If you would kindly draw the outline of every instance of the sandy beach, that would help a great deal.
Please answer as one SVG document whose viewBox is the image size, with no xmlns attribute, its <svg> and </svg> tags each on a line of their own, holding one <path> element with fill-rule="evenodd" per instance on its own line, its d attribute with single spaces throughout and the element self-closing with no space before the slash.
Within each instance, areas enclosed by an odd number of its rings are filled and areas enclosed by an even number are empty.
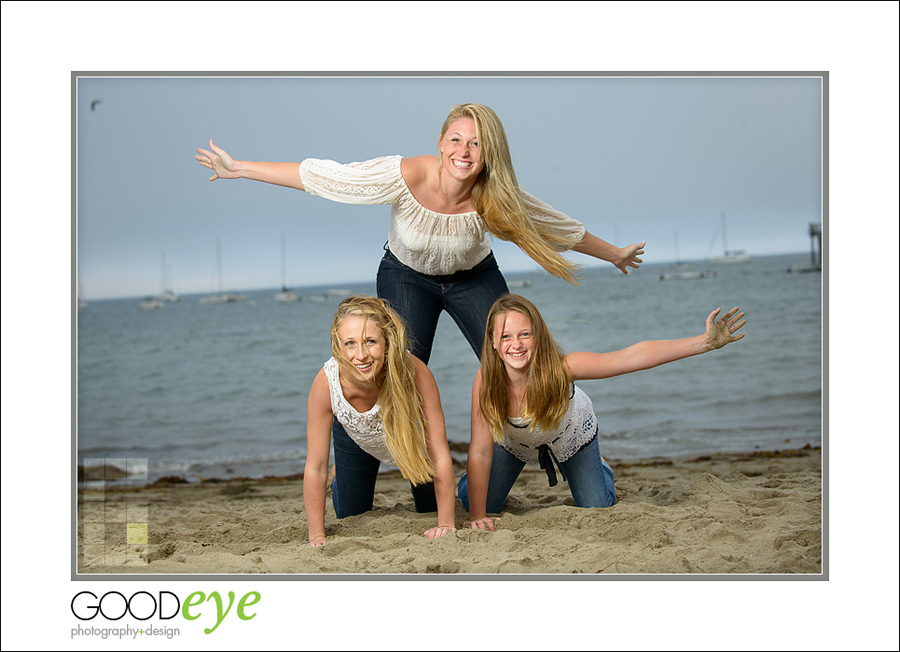
<svg viewBox="0 0 900 652">
<path fill-rule="evenodd" d="M 183 574 L 398 575 L 423 574 L 520 575 L 543 574 L 667 575 L 674 574 L 821 574 L 823 570 L 822 539 L 822 473 L 820 448 L 715 455 L 681 459 L 609 460 L 615 472 L 619 503 L 608 510 L 575 508 L 565 482 L 551 488 L 543 471 L 528 467 L 515 486 L 500 515 L 502 519 L 495 533 L 461 528 L 467 513 L 457 505 L 457 533 L 431 542 L 422 533 L 437 523 L 433 514 L 415 514 L 408 483 L 397 474 L 386 474 L 377 482 L 375 511 L 338 521 L 328 500 L 326 516 L 327 544 L 318 549 L 308 547 L 300 477 L 196 482 L 161 481 L 138 488 L 79 491 L 77 574 Z"/>
</svg>

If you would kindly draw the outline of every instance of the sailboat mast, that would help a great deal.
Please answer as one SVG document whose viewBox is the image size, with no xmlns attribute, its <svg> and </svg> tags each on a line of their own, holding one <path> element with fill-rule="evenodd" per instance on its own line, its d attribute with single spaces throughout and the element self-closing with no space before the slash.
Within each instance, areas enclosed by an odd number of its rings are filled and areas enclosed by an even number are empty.
<svg viewBox="0 0 900 652">
<path fill-rule="evenodd" d="M 282 290 L 286 291 L 287 288 L 286 283 L 285 260 L 285 237 L 286 236 L 282 235 L 281 242 L 281 272 Z"/>
<path fill-rule="evenodd" d="M 726 231 L 726 225 L 725 214 L 724 212 L 721 214 L 722 228 L 723 255 L 727 257 L 728 253 Z"/>
<path fill-rule="evenodd" d="M 220 239 L 221 238 L 217 237 L 216 245 L 217 259 L 217 269 L 218 291 L 222 294 L 223 290 L 222 269 L 221 262 Z"/>
</svg>

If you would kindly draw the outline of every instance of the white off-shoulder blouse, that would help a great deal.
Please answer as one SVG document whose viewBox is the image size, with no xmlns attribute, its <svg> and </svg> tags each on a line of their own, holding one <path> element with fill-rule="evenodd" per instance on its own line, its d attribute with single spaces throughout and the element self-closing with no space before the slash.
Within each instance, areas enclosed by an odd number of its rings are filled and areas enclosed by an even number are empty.
<svg viewBox="0 0 900 652">
<path fill-rule="evenodd" d="M 306 159 L 299 165 L 299 175 L 305 191 L 312 195 L 347 204 L 392 204 L 392 219 L 388 237 L 389 248 L 398 259 L 412 269 L 426 275 L 446 275 L 473 268 L 489 254 L 491 249 L 484 222 L 479 213 L 443 214 L 428 210 L 417 201 L 403 179 L 400 167 L 402 156 L 395 155 L 346 164 L 320 159 Z M 530 218 L 564 237 L 570 244 L 560 251 L 571 249 L 583 239 L 585 231 L 584 225 L 520 189 L 521 195 Z"/>
</svg>

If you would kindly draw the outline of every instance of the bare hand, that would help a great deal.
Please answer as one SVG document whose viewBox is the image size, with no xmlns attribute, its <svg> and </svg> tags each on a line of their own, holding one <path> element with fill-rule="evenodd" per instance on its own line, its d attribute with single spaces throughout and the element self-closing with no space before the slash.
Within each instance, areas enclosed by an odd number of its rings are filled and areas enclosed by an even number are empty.
<svg viewBox="0 0 900 652">
<path fill-rule="evenodd" d="M 226 151 L 214 145 L 210 138 L 209 145 L 212 151 L 197 148 L 198 155 L 194 157 L 202 165 L 214 171 L 213 176 L 209 177 L 209 181 L 213 181 L 220 178 L 225 179 L 234 179 L 239 177 L 234 171 L 235 167 L 235 162 Z"/>
<path fill-rule="evenodd" d="M 494 521 L 500 522 L 501 518 L 497 517 L 482 517 L 484 518 L 477 519 L 470 522 L 464 522 L 463 527 L 469 525 L 473 529 L 477 529 L 495 531 Z"/>
<path fill-rule="evenodd" d="M 612 263 L 625 274 L 628 275 L 628 267 L 638 269 L 643 261 L 639 256 L 644 255 L 644 247 L 646 242 L 645 240 L 638 244 L 633 244 L 627 247 L 620 249 L 620 258 Z"/>
<path fill-rule="evenodd" d="M 425 531 L 424 535 L 429 539 L 435 539 L 440 538 L 448 534 L 457 532 L 456 527 L 438 526 Z"/>
<path fill-rule="evenodd" d="M 738 313 L 739 308 L 736 306 L 716 321 L 716 317 L 722 309 L 718 308 L 709 315 L 706 321 L 707 351 L 709 351 L 723 347 L 727 344 L 743 338 L 745 333 L 734 336 L 733 334 L 747 323 L 743 318 L 746 314 L 743 312 Z"/>
<path fill-rule="evenodd" d="M 309 545 L 313 548 L 323 546 L 325 543 L 326 538 L 325 535 L 319 535 L 314 537 L 310 537 L 309 541 Z"/>
</svg>

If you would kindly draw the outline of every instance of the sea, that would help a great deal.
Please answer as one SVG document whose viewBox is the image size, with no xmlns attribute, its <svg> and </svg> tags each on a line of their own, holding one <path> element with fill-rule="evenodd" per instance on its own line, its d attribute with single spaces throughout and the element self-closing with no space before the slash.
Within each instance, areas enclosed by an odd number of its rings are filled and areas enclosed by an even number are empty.
<svg viewBox="0 0 900 652">
<path fill-rule="evenodd" d="M 809 254 L 756 257 L 746 264 L 646 264 L 624 276 L 611 266 L 586 268 L 576 288 L 539 270 L 506 275 L 513 291 L 531 299 L 542 312 L 552 333 L 565 351 L 611 352 L 643 340 L 672 339 L 702 334 L 708 313 L 739 306 L 746 314 L 745 338 L 720 350 L 616 378 L 578 382 L 591 399 L 600 424 L 601 452 L 610 460 L 696 456 L 722 452 L 773 451 L 823 444 L 823 273 L 809 270 Z M 302 300 L 286 304 L 275 300 L 276 289 L 245 292 L 245 301 L 204 304 L 202 295 L 185 296 L 158 309 L 142 308 L 138 299 L 92 301 L 78 311 L 75 329 L 77 338 L 74 434 L 77 464 L 90 467 L 104 462 L 127 470 L 140 481 L 254 478 L 300 474 L 304 468 L 308 389 L 330 352 L 329 331 L 336 305 L 346 294 L 376 294 L 373 280 L 365 283 L 293 288 Z M 479 363 L 448 314 L 442 314 L 429 367 L 438 381 L 450 442 L 469 442 L 471 384 Z"/>
</svg>

